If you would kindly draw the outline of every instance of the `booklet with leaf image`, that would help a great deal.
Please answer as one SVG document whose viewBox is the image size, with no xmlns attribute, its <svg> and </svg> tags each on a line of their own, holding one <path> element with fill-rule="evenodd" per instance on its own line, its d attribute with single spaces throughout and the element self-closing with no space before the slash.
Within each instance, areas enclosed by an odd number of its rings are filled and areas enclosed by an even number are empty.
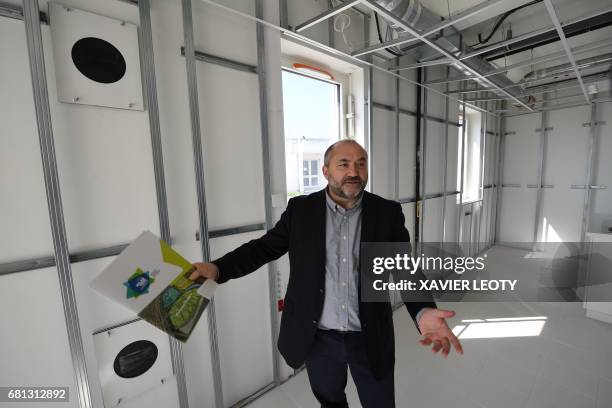
<svg viewBox="0 0 612 408">
<path fill-rule="evenodd" d="M 106 268 L 91 282 L 90 286 L 95 290 L 132 311 L 144 320 L 169 334 L 182 342 L 186 342 L 213 295 L 217 284 L 213 280 L 200 279 L 194 282 L 188 278 L 194 269 L 193 265 L 174 250 L 166 243 L 149 231 L 145 231 L 133 242 Z"/>
</svg>

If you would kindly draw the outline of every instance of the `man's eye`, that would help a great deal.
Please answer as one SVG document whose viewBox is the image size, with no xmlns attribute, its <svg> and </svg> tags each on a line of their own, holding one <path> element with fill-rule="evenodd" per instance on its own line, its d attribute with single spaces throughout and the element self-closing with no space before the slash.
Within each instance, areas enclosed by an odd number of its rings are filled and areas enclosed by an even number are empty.
<svg viewBox="0 0 612 408">
<path fill-rule="evenodd" d="M 344 167 L 348 166 L 348 164 L 346 163 L 342 163 L 340 164 L 339 165 L 339 166 Z"/>
</svg>

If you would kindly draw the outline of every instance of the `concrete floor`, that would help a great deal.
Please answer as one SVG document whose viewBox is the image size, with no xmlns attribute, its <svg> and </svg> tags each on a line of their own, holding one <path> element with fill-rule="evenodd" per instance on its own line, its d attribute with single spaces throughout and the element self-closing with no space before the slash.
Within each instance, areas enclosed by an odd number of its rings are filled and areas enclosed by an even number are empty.
<svg viewBox="0 0 612 408">
<path fill-rule="evenodd" d="M 546 317 L 538 320 L 544 325 L 537 336 L 507 337 L 519 334 L 524 321 L 518 320 L 505 337 L 490 337 L 503 335 L 496 323 L 477 323 L 487 337 L 461 339 L 465 352 L 462 357 L 453 353 L 445 360 L 417 343 L 419 336 L 405 308 L 398 309 L 394 314 L 396 339 L 396 399 L 398 407 L 439 408 L 612 408 L 612 325 L 586 317 L 581 303 L 487 303 L 463 302 L 438 305 L 457 311 L 457 316 L 449 321 L 452 328 L 458 325 L 466 326 L 462 336 L 468 335 L 469 323 L 461 323 L 467 319 L 514 318 L 539 316 Z M 310 390 L 306 371 L 304 370 L 279 387 L 272 390 L 250 404 L 249 408 L 311 408 L 319 407 Z M 502 263 L 522 253 L 519 250 L 496 247 L 489 254 Z M 356 390 L 349 373 L 349 379 L 346 390 L 350 407 L 360 407 Z M 526 329 L 534 325 L 532 321 L 524 325 Z"/>
</svg>

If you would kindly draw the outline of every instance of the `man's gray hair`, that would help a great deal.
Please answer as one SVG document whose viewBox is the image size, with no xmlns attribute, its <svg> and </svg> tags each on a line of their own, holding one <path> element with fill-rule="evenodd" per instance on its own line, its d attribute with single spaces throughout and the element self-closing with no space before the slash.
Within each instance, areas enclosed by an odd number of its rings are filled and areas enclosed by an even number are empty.
<svg viewBox="0 0 612 408">
<path fill-rule="evenodd" d="M 334 143 L 327 148 L 324 154 L 324 166 L 329 166 L 329 164 L 331 157 L 332 152 L 335 147 L 340 144 L 345 143 L 351 143 L 355 144 L 361 148 L 364 152 L 367 159 L 367 151 L 356 141 L 352 139 L 343 139 Z"/>
</svg>

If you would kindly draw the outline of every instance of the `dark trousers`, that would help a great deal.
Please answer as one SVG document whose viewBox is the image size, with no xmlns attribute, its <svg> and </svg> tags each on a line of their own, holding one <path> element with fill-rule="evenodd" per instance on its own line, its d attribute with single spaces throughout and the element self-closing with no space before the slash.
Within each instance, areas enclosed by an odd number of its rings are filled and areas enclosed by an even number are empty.
<svg viewBox="0 0 612 408">
<path fill-rule="evenodd" d="M 347 365 L 350 370 L 358 392 L 359 398 L 363 408 L 394 408 L 394 378 L 392 369 L 387 377 L 380 380 L 375 379 L 369 367 L 366 351 L 365 336 L 360 332 L 349 332 L 345 333 L 329 330 L 317 330 L 314 343 L 305 363 L 312 391 L 323 408 L 344 408 L 348 407 L 345 391 L 347 380 Z"/>
</svg>

